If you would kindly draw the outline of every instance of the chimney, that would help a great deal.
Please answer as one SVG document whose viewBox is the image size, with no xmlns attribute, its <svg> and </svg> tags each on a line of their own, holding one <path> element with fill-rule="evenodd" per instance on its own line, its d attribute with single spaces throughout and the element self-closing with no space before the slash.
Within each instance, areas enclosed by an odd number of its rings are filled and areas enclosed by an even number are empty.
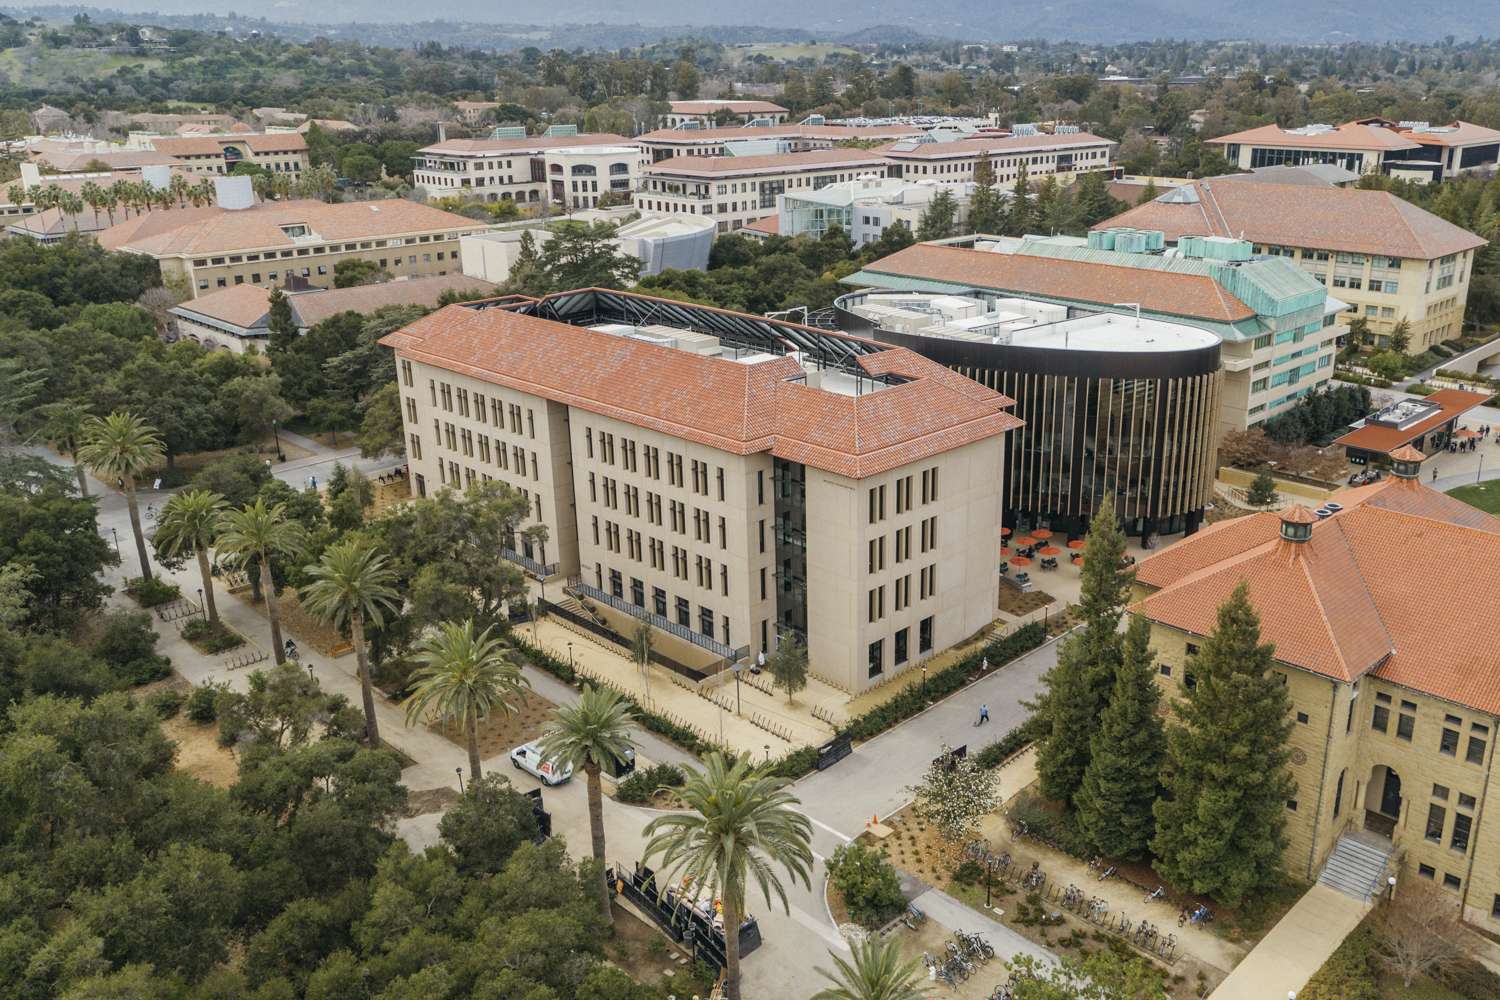
<svg viewBox="0 0 1500 1000">
<path fill-rule="evenodd" d="M 218 207 L 225 210 L 236 211 L 251 208 L 255 202 L 251 176 L 246 175 L 214 176 L 215 194 Z"/>
<path fill-rule="evenodd" d="M 1304 543 L 1311 538 L 1313 524 L 1319 520 L 1316 514 L 1302 504 L 1294 504 L 1281 513 L 1281 522 L 1280 537 L 1285 541 L 1293 543 Z"/>
<path fill-rule="evenodd" d="M 447 138 L 447 123 L 443 121 L 439 121 L 437 124 L 438 130 L 438 143 L 445 142 Z"/>
</svg>

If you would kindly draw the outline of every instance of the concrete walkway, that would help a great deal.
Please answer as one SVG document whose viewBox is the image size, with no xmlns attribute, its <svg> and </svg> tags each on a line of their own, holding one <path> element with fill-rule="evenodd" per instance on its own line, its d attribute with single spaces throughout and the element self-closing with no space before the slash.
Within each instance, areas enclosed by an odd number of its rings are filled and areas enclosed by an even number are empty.
<svg viewBox="0 0 1500 1000">
<path fill-rule="evenodd" d="M 1326 886 L 1316 883 L 1256 946 L 1211 995 L 1211 1000 L 1263 1000 L 1285 997 L 1292 991 L 1299 991 L 1365 916 L 1371 906 Z"/>
</svg>

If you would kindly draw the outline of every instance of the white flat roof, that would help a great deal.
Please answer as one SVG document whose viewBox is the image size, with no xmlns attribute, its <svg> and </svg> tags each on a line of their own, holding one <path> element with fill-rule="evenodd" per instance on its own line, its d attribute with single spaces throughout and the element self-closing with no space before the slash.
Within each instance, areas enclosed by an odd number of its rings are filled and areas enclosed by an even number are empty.
<svg viewBox="0 0 1500 1000">
<path fill-rule="evenodd" d="M 1214 333 L 1195 327 L 1146 318 L 1104 313 L 1014 332 L 1012 342 L 1018 346 L 1070 350 L 1165 352 L 1193 350 L 1215 346 L 1221 340 Z"/>
</svg>

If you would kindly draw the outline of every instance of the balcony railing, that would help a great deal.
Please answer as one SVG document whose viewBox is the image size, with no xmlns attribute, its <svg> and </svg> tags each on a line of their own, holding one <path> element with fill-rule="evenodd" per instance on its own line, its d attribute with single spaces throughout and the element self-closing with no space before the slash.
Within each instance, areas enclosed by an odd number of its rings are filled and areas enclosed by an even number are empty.
<svg viewBox="0 0 1500 1000">
<path fill-rule="evenodd" d="M 607 605 L 621 612 L 645 621 L 657 628 L 709 651 L 731 663 L 739 660 L 748 655 L 748 647 L 734 648 L 621 598 L 584 583 L 580 577 L 570 577 L 566 587 L 567 591 Z"/>
<path fill-rule="evenodd" d="M 545 580 L 557 574 L 559 567 L 557 563 L 543 564 L 530 557 L 509 548 L 502 547 L 500 551 L 503 558 L 519 565 L 528 572 L 539 579 Z"/>
</svg>

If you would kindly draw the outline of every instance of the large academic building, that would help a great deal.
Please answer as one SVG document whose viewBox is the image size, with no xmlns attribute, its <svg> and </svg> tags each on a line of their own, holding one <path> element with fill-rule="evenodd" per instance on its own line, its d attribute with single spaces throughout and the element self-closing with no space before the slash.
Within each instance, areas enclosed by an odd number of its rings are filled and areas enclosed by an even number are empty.
<svg viewBox="0 0 1500 1000">
<path fill-rule="evenodd" d="M 1274 644 L 1275 668 L 1287 686 L 1294 718 L 1290 768 L 1297 787 L 1286 803 L 1288 871 L 1363 898 L 1384 888 L 1388 875 L 1432 881 L 1461 901 L 1465 918 L 1491 934 L 1500 933 L 1500 831 L 1489 797 L 1496 787 L 1495 745 L 1500 726 L 1500 625 L 1474 598 L 1492 591 L 1494 567 L 1500 564 L 1500 520 L 1421 484 L 1422 453 L 1407 447 L 1392 454 L 1394 476 L 1377 484 L 1339 491 L 1317 512 L 1298 506 L 1221 522 L 1139 563 L 1134 613 L 1150 621 L 1160 683 L 1169 695 L 1194 686 L 1192 656 L 1214 627 L 1216 610 L 1244 580 L 1261 621 L 1262 641 Z"/>
<path fill-rule="evenodd" d="M 1007 397 L 908 350 L 783 322 L 621 292 L 586 289 L 535 300 L 498 300 L 442 309 L 384 338 L 396 355 L 413 491 L 419 496 L 492 478 L 523 492 L 533 511 L 525 526 L 545 526 L 544 545 L 518 539 L 504 554 L 546 579 L 561 575 L 576 598 L 649 622 L 707 673 L 773 646 L 786 631 L 805 635 L 813 673 L 846 691 L 859 692 L 972 635 L 994 619 L 997 603 L 1004 437 L 1019 425 Z"/>
</svg>

